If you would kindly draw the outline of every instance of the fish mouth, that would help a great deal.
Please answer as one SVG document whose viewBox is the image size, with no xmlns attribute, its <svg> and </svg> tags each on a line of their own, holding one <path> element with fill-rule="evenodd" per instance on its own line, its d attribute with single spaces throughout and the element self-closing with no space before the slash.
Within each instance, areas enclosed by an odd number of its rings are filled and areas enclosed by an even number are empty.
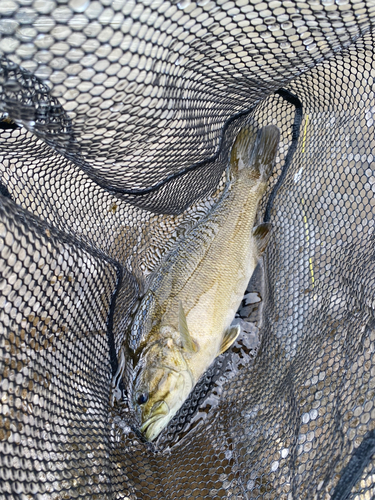
<svg viewBox="0 0 375 500">
<path fill-rule="evenodd" d="M 169 407 L 165 401 L 160 401 L 155 403 L 152 408 L 150 412 L 152 416 L 145 421 L 141 426 L 140 430 L 144 435 L 147 440 L 152 441 L 159 434 L 163 427 L 158 428 L 155 424 L 161 420 L 165 419 L 165 418 L 169 413 Z"/>
</svg>

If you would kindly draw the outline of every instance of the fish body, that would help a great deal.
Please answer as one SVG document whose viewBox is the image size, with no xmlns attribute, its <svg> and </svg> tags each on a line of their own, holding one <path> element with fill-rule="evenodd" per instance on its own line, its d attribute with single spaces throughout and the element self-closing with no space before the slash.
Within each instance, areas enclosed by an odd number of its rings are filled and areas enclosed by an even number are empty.
<svg viewBox="0 0 375 500">
<path fill-rule="evenodd" d="M 182 405 L 199 379 L 218 355 L 226 350 L 236 339 L 240 329 L 231 325 L 258 260 L 267 243 L 270 225 L 264 224 L 254 228 L 258 205 L 266 189 L 276 156 L 279 140 L 279 130 L 274 126 L 267 126 L 257 132 L 251 127 L 242 128 L 232 149 L 228 174 L 228 181 L 220 200 L 202 220 L 188 231 L 185 236 L 168 255 L 160 267 L 139 307 L 132 326 L 132 338 L 141 338 L 133 386 L 133 397 L 134 405 L 142 422 L 141 429 L 146 439 L 153 441 Z"/>
</svg>

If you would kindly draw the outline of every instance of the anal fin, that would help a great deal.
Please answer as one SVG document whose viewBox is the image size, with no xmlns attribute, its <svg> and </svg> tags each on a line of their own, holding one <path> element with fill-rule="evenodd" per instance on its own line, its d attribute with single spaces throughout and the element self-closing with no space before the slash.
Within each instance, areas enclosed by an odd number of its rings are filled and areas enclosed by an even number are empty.
<svg viewBox="0 0 375 500">
<path fill-rule="evenodd" d="M 220 354 L 224 353 L 235 341 L 237 338 L 239 334 L 241 329 L 239 325 L 235 325 L 237 326 L 230 327 L 225 331 L 222 342 L 220 350 Z"/>
</svg>

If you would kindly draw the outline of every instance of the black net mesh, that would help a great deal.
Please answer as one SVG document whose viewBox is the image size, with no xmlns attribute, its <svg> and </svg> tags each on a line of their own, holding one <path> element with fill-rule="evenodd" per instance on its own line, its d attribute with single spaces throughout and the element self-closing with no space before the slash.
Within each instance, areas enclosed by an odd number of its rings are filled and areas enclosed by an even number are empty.
<svg viewBox="0 0 375 500">
<path fill-rule="evenodd" d="M 26 500 L 195 498 L 365 500 L 375 498 L 375 409 L 374 314 L 375 268 L 374 227 L 375 159 L 374 146 L 375 2 L 349 0 L 267 1 L 254 0 L 181 2 L 157 0 L 0 0 L 0 178 L 0 307 L 0 498 Z M 178 241 L 186 224 L 200 220 L 216 202 L 223 188 L 229 151 L 240 128 L 250 120 L 260 126 L 276 124 L 281 134 L 277 162 L 258 219 L 268 218 L 275 227 L 262 264 L 257 268 L 237 315 L 245 327 L 238 341 L 210 367 L 173 420 L 153 445 L 142 442 L 132 423 L 120 371 L 127 366 L 127 331 L 149 275 Z"/>
</svg>

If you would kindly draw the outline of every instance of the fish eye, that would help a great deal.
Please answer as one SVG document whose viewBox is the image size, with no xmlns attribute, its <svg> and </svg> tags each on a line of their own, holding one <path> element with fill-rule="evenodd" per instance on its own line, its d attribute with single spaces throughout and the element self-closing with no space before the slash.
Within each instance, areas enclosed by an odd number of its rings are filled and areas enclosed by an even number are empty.
<svg viewBox="0 0 375 500">
<path fill-rule="evenodd" d="M 137 403 L 140 405 L 144 404 L 148 401 L 149 397 L 149 394 L 147 393 L 139 393 L 141 394 L 137 395 Z"/>
</svg>

